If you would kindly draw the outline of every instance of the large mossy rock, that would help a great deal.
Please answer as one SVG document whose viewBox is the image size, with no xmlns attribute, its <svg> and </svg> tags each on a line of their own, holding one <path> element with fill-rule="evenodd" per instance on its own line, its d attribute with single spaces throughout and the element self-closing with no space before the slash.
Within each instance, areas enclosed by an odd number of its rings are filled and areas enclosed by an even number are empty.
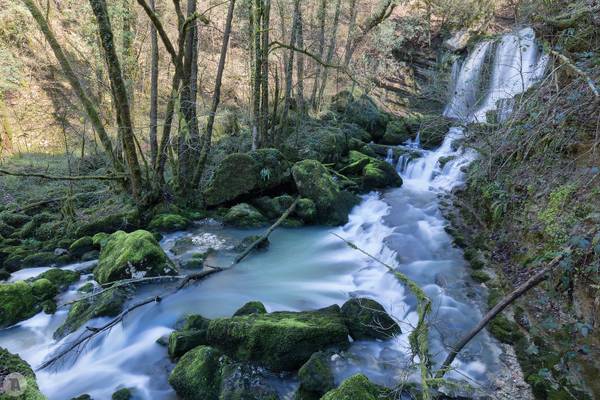
<svg viewBox="0 0 600 400">
<path fill-rule="evenodd" d="M 316 207 L 317 217 L 323 224 L 338 225 L 343 224 L 347 222 L 349 212 L 359 201 L 358 197 L 348 192 L 341 190 L 327 169 L 319 162 L 315 160 L 304 160 L 295 164 L 292 169 L 293 177 L 300 195 L 313 201 Z"/>
<path fill-rule="evenodd" d="M 347 165 L 339 171 L 340 173 L 354 179 L 362 190 L 370 190 L 401 186 L 403 182 L 401 178 L 393 166 L 386 162 L 369 156 L 358 151 L 353 150 L 349 153 Z"/>
<path fill-rule="evenodd" d="M 246 203 L 240 203 L 231 208 L 225 215 L 223 219 L 224 222 L 229 225 L 241 227 L 257 227 L 267 224 L 267 219 L 257 209 Z"/>
<path fill-rule="evenodd" d="M 187 352 L 196 347 L 207 342 L 207 331 L 210 320 L 207 319 L 199 315 L 191 315 L 186 318 L 182 329 L 172 332 L 169 337 L 168 348 L 168 353 L 171 358 L 176 358 L 180 357 Z"/>
<path fill-rule="evenodd" d="M 401 329 L 394 319 L 387 313 L 382 305 L 372 299 L 364 298 L 354 298 L 349 300 L 342 306 L 341 311 L 352 338 L 356 340 L 367 339 L 380 339 L 384 340 L 389 339 L 393 336 L 401 333 Z"/>
<path fill-rule="evenodd" d="M 389 117 L 387 113 L 381 111 L 370 97 L 364 94 L 357 97 L 346 91 L 338 93 L 334 98 L 332 102 L 332 106 L 338 113 L 342 114 L 345 120 L 359 126 L 365 130 L 376 140 L 381 139 L 385 133 L 389 121 Z"/>
<path fill-rule="evenodd" d="M 404 143 L 410 139 L 412 139 L 412 134 L 407 124 L 401 119 L 393 119 L 388 123 L 384 134 L 381 139 L 381 143 L 387 145 L 391 145 L 396 146 Z"/>
<path fill-rule="evenodd" d="M 25 390 L 20 396 L 16 397 L 0 394 L 0 399 L 7 399 L 38 400 L 45 400 L 46 398 L 39 390 L 36 380 L 35 374 L 31 367 L 23 360 L 19 356 L 12 354 L 5 349 L 0 347 L 0 381 L 4 381 L 5 378 L 11 374 L 21 374 L 25 379 Z"/>
<path fill-rule="evenodd" d="M 120 313 L 128 297 L 128 293 L 127 289 L 121 287 L 106 291 L 96 296 L 82 300 L 74 304 L 69 311 L 67 318 L 63 324 L 55 331 L 53 335 L 55 339 L 60 339 L 75 331 L 85 324 L 90 319 L 102 317 L 115 317 Z"/>
<path fill-rule="evenodd" d="M 126 233 L 122 231 L 118 231 L 109 236 L 101 250 L 98 265 L 94 272 L 94 277 L 98 283 L 104 284 L 123 279 L 139 278 L 156 276 L 175 275 L 177 271 L 174 265 L 168 258 L 152 234 L 147 231 L 140 230 L 130 233 Z"/>
<path fill-rule="evenodd" d="M 219 396 L 219 400 L 279 400 L 279 396 L 277 392 L 268 385 L 258 368 L 246 363 L 231 363 L 224 366 L 221 371 L 221 391 Z"/>
<path fill-rule="evenodd" d="M 89 236 L 85 236 L 80 238 L 75 241 L 70 245 L 68 250 L 73 256 L 80 257 L 89 252 L 99 249 L 99 246 L 95 245 L 92 237 Z"/>
<path fill-rule="evenodd" d="M 261 149 L 247 153 L 235 153 L 224 158 L 216 169 L 212 178 L 203 194 L 206 206 L 213 206 L 230 202 L 243 195 L 252 194 L 257 194 L 265 190 L 271 189 L 284 184 L 290 180 L 290 165 L 281 152 L 275 149 Z"/>
<path fill-rule="evenodd" d="M 294 160 L 310 159 L 314 159 L 324 163 L 333 163 L 337 162 L 347 154 L 351 137 L 345 133 L 344 127 L 336 126 L 334 122 L 330 121 L 320 121 L 307 119 L 303 119 L 301 126 L 295 127 L 287 135 L 286 140 L 283 146 L 283 150 L 287 157 Z"/>
<path fill-rule="evenodd" d="M 337 388 L 330 391 L 321 398 L 321 400 L 391 400 L 392 392 L 388 389 L 373 383 L 365 376 L 361 374 L 358 374 L 347 379 Z"/>
<path fill-rule="evenodd" d="M 183 230 L 190 226 L 191 221 L 185 217 L 177 214 L 167 213 L 169 214 L 160 214 L 155 216 L 151 221 L 148 227 L 153 231 L 168 232 L 172 232 L 176 231 Z"/>
<path fill-rule="evenodd" d="M 91 221 L 80 226 L 75 232 L 76 237 L 93 236 L 98 233 L 111 233 L 119 230 L 130 231 L 140 226 L 140 212 L 136 209 L 130 209 L 130 210 L 118 213 L 111 214 L 99 217 L 94 217 Z"/>
<path fill-rule="evenodd" d="M 318 352 L 313 354 L 309 360 L 299 369 L 298 376 L 300 383 L 299 391 L 302 395 L 296 397 L 309 398 L 319 398 L 327 392 L 335 388 L 334 377 L 328 359 L 327 354 L 323 352 Z"/>
<path fill-rule="evenodd" d="M 54 297 L 58 292 L 56 285 L 47 279 L 43 278 L 31 282 L 19 281 L 12 283 L 0 284 L 0 329 L 10 326 L 32 317 L 43 309 L 50 310 L 55 309 Z"/>
<path fill-rule="evenodd" d="M 252 301 L 245 304 L 236 311 L 232 316 L 240 316 L 258 314 L 266 314 L 267 312 L 264 304 L 258 301 Z"/>
<path fill-rule="evenodd" d="M 218 347 L 236 360 L 257 362 L 274 371 L 287 371 L 296 370 L 310 358 L 313 353 L 331 346 L 343 348 L 348 345 L 348 331 L 338 306 L 333 306 L 328 308 L 314 311 L 302 312 L 276 312 L 269 314 L 256 314 L 211 320 L 208 328 L 207 339 L 208 344 Z"/>
<path fill-rule="evenodd" d="M 214 348 L 206 346 L 199 346 L 183 355 L 172 372 L 169 378 L 169 382 L 181 400 L 218 400 L 222 381 L 221 375 L 221 371 L 224 366 L 230 362 L 220 351 Z"/>
<path fill-rule="evenodd" d="M 66 269 L 54 268 L 41 274 L 38 278 L 44 278 L 56 285 L 59 290 L 63 290 L 72 284 L 79 281 L 80 277 L 80 272 Z"/>
</svg>

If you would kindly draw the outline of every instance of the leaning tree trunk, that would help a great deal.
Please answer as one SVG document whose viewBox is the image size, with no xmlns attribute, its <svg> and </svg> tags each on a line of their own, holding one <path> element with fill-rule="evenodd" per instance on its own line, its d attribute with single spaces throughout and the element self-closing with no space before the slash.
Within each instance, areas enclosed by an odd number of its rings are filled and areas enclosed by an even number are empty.
<svg viewBox="0 0 600 400">
<path fill-rule="evenodd" d="M 85 91 L 83 87 L 61 47 L 49 26 L 48 22 L 39 9 L 34 0 L 22 0 L 25 5 L 30 11 L 33 17 L 43 33 L 60 65 L 66 77 L 78 98 L 81 102 L 105 150 L 111 160 L 116 171 L 121 173 L 122 167 L 115 155 L 110 137 L 105 129 L 98 111 L 90 97 Z"/>
<path fill-rule="evenodd" d="M 341 0 L 337 0 L 336 4 L 332 29 L 331 36 L 326 59 L 326 64 L 331 65 L 336 50 L 337 36 L 341 5 Z M 319 109 L 323 99 L 325 90 L 327 85 L 328 75 L 328 68 L 324 68 L 323 75 L 318 95 L 316 101 L 316 108 Z"/>
<path fill-rule="evenodd" d="M 319 27 L 318 42 L 318 46 L 317 57 L 322 60 L 325 47 L 325 20 L 327 12 L 326 11 L 326 0 L 321 0 L 318 12 L 318 23 Z M 320 80 L 320 77 L 324 67 L 318 62 L 315 66 L 315 77 L 314 79 L 311 97 L 311 105 L 314 111 L 317 107 L 317 97 Z"/>
<path fill-rule="evenodd" d="M 141 171 L 137 156 L 133 127 L 130 111 L 126 84 L 123 78 L 121 67 L 117 56 L 113 38 L 113 34 L 106 5 L 105 0 L 89 0 L 97 22 L 100 36 L 106 57 L 110 79 L 118 117 L 119 129 L 123 142 L 123 147 L 131 179 L 131 191 L 134 198 L 140 199 L 142 187 L 142 182 Z"/>
<path fill-rule="evenodd" d="M 157 157 L 158 151 L 157 126 L 158 102 L 158 92 L 159 54 L 157 29 L 152 22 L 150 26 L 151 44 L 151 87 L 150 110 L 150 126 L 149 137 L 151 152 L 151 164 L 155 165 Z M 153 12 L 156 12 L 156 0 L 150 0 L 150 6 Z"/>
<path fill-rule="evenodd" d="M 194 188 L 198 185 L 202 176 L 208 155 L 210 153 L 212 142 L 212 136 L 215 118 L 220 101 L 222 81 L 232 26 L 232 22 L 235 8 L 235 0 L 230 0 L 220 55 L 212 101 L 211 110 L 208 117 L 205 135 L 203 139 L 201 152 L 194 175 Z"/>
</svg>

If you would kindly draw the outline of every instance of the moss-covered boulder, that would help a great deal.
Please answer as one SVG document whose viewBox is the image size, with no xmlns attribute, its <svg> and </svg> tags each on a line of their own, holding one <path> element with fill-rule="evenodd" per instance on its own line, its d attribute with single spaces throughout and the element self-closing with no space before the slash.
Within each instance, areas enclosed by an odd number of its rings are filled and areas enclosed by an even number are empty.
<svg viewBox="0 0 600 400">
<path fill-rule="evenodd" d="M 261 302 L 257 301 L 252 301 L 245 304 L 236 311 L 232 316 L 239 316 L 257 314 L 266 314 L 267 312 L 265 306 Z"/>
<path fill-rule="evenodd" d="M 347 379 L 336 389 L 330 391 L 323 396 L 320 400 L 391 400 L 392 392 L 388 389 L 373 383 L 365 376 L 361 374 L 358 374 Z"/>
<path fill-rule="evenodd" d="M 71 244 L 68 249 L 71 254 L 76 257 L 81 257 L 86 253 L 100 248 L 100 246 L 96 246 L 92 237 L 90 236 L 85 236 L 78 239 Z"/>
<path fill-rule="evenodd" d="M 69 311 L 67 318 L 63 324 L 55 331 L 53 335 L 55 339 L 60 339 L 77 330 L 91 319 L 101 317 L 115 317 L 120 313 L 128 297 L 128 291 L 123 286 L 106 291 L 96 296 L 84 299 L 74 304 Z"/>
<path fill-rule="evenodd" d="M 413 137 L 408 127 L 405 122 L 401 119 L 393 119 L 388 123 L 384 134 L 381 139 L 381 143 L 387 145 L 391 145 L 395 146 L 404 143 Z"/>
<path fill-rule="evenodd" d="M 4 328 L 29 318 L 36 314 L 40 310 L 36 306 L 36 298 L 33 293 L 32 286 L 26 282 L 20 281 L 13 283 L 0 285 L 0 328 Z"/>
<path fill-rule="evenodd" d="M 190 220 L 178 214 L 161 214 L 155 216 L 151 221 L 148 227 L 152 230 L 163 232 L 172 232 L 176 231 L 183 230 L 190 226 L 191 222 Z"/>
<path fill-rule="evenodd" d="M 327 354 L 323 352 L 318 352 L 313 354 L 310 358 L 298 371 L 298 376 L 300 383 L 299 391 L 303 393 L 301 397 L 306 398 L 319 398 L 327 392 L 335 388 L 333 373 L 329 364 Z"/>
<path fill-rule="evenodd" d="M 224 365 L 221 371 L 221 386 L 219 400 L 279 400 L 279 396 L 276 391 L 267 384 L 259 369 L 249 364 L 236 362 Z"/>
<path fill-rule="evenodd" d="M 223 219 L 226 224 L 241 227 L 257 227 L 267 224 L 267 219 L 257 209 L 246 203 L 240 203 L 231 208 L 225 215 Z"/>
<path fill-rule="evenodd" d="M 315 160 L 304 160 L 295 164 L 292 169 L 292 172 L 298 191 L 303 198 L 307 198 L 313 201 L 315 205 L 318 219 L 325 224 L 336 225 L 344 224 L 347 221 L 348 215 L 353 206 L 357 204 L 359 200 L 356 196 L 348 192 L 341 190 L 327 169 L 319 162 Z"/>
<path fill-rule="evenodd" d="M 57 286 L 49 280 L 45 278 L 35 280 L 31 285 L 32 291 L 33 296 L 39 301 L 43 301 L 50 300 L 54 298 L 58 292 Z"/>
<path fill-rule="evenodd" d="M 216 319 L 211 321 L 208 328 L 207 340 L 208 344 L 218 347 L 236 360 L 257 362 L 274 371 L 288 371 L 297 369 L 308 360 L 313 353 L 331 346 L 343 348 L 348 345 L 348 332 L 338 306 L 333 306 L 325 309 L 305 312 L 276 312 L 269 314 L 255 314 Z"/>
<path fill-rule="evenodd" d="M 111 397 L 112 400 L 129 400 L 134 398 L 133 395 L 132 390 L 128 388 L 122 388 L 113 393 Z"/>
<path fill-rule="evenodd" d="M 80 272 L 66 269 L 54 268 L 41 274 L 38 278 L 43 278 L 48 280 L 58 287 L 60 290 L 64 290 L 70 285 L 74 283 L 79 281 L 80 277 Z"/>
<path fill-rule="evenodd" d="M 363 95 L 357 98 L 351 95 L 347 100 L 347 105 L 345 109 L 342 113 L 346 121 L 356 124 L 370 133 L 373 138 L 377 141 L 384 135 L 389 120 L 389 116 L 380 110 L 371 98 L 366 95 Z"/>
<path fill-rule="evenodd" d="M 0 382 L 3 382 L 6 378 L 10 379 L 12 374 L 19 374 L 25 378 L 25 382 L 19 382 L 20 387 L 25 390 L 20 396 L 16 397 L 0 394 L 0 398 L 5 399 L 9 399 L 16 398 L 26 400 L 45 400 L 46 398 L 39 390 L 36 380 L 35 374 L 29 364 L 16 355 L 12 354 L 5 349 L 0 347 Z"/>
<path fill-rule="evenodd" d="M 8 225 L 14 228 L 20 228 L 27 223 L 31 221 L 31 217 L 25 214 L 17 212 L 6 211 L 2 211 L 0 214 L 0 222 Z"/>
<path fill-rule="evenodd" d="M 38 267 L 55 265 L 63 265 L 68 262 L 68 258 L 61 255 L 57 255 L 54 251 L 46 251 L 42 252 L 39 252 L 28 255 L 22 259 L 20 267 L 25 268 Z"/>
<path fill-rule="evenodd" d="M 284 184 L 290 180 L 290 165 L 281 152 L 275 149 L 262 149 L 247 153 L 237 153 L 229 155 L 219 164 L 203 194 L 206 205 L 213 206 L 230 202 L 243 195 L 253 193 L 257 194 L 265 190 L 274 188 Z"/>
<path fill-rule="evenodd" d="M 383 189 L 381 188 L 401 186 L 403 181 L 393 166 L 386 162 L 369 156 L 357 151 L 350 151 L 348 159 L 347 165 L 340 170 L 340 174 L 348 176 L 354 179 L 362 190 Z"/>
<path fill-rule="evenodd" d="M 221 374 L 222 367 L 230 362 L 220 351 L 214 348 L 206 346 L 199 346 L 183 355 L 169 377 L 169 382 L 181 400 L 218 400 L 222 381 Z"/>
<path fill-rule="evenodd" d="M 202 344 L 206 344 L 206 338 L 209 320 L 199 315 L 191 315 L 186 317 L 182 328 L 171 333 L 168 343 L 168 352 L 171 358 L 178 358 L 195 347 Z"/>
<path fill-rule="evenodd" d="M 119 230 L 130 231 L 140 226 L 140 212 L 136 209 L 130 209 L 130 210 L 118 213 L 93 218 L 90 222 L 85 223 L 76 230 L 76 237 L 93 236 L 99 233 L 111 233 Z"/>
<path fill-rule="evenodd" d="M 352 338 L 356 340 L 367 339 L 380 339 L 384 340 L 401 333 L 400 328 L 396 322 L 385 310 L 382 305 L 372 299 L 364 298 L 354 298 L 349 300 L 342 306 L 341 311 Z"/>
<path fill-rule="evenodd" d="M 175 275 L 177 271 L 174 265 L 168 258 L 152 234 L 147 231 L 140 230 L 130 233 L 119 231 L 113 233 L 107 240 L 101 250 L 98 265 L 94 272 L 96 281 L 102 284 L 124 279 L 139 278 L 156 276 Z"/>
</svg>

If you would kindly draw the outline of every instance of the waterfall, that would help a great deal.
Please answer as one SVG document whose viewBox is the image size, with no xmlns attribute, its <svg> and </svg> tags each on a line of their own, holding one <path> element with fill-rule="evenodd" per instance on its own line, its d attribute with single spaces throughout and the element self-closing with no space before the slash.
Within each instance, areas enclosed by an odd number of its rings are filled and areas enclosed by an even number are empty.
<svg viewBox="0 0 600 400">
<path fill-rule="evenodd" d="M 543 76 L 548 61 L 548 57 L 536 42 L 534 31 L 530 28 L 525 28 L 513 33 L 506 34 L 496 41 L 484 41 L 478 44 L 464 62 L 455 80 L 452 96 L 444 112 L 445 116 L 465 122 L 485 122 L 487 112 L 497 109 L 499 101 L 510 99 L 526 91 Z M 453 76 L 458 68 L 458 61 L 453 66 Z M 506 117 L 504 107 L 501 118 Z"/>
</svg>

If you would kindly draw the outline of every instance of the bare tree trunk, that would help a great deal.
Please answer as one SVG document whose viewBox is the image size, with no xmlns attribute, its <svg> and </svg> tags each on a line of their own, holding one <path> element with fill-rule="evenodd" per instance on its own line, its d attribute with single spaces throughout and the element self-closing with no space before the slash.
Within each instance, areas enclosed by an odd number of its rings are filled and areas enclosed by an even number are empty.
<svg viewBox="0 0 600 400">
<path fill-rule="evenodd" d="M 318 12 L 318 22 L 319 28 L 317 57 L 322 60 L 325 48 L 325 20 L 327 12 L 326 11 L 326 0 L 321 0 Z M 320 63 L 316 63 L 316 71 L 314 80 L 313 85 L 311 97 L 311 104 L 314 111 L 317 107 L 317 95 L 319 86 L 320 78 L 322 72 L 324 67 Z"/>
<path fill-rule="evenodd" d="M 151 150 L 151 164 L 155 166 L 158 152 L 157 123 L 158 103 L 158 92 L 159 54 L 157 29 L 152 22 L 150 27 L 151 41 L 151 87 L 150 110 L 150 127 L 149 138 Z M 153 12 L 156 12 L 156 0 L 150 0 L 150 6 Z"/>
<path fill-rule="evenodd" d="M 291 106 L 293 83 L 293 66 L 295 54 L 294 48 L 296 43 L 297 37 L 298 15 L 297 13 L 299 9 L 299 0 L 295 0 L 294 5 L 293 23 L 292 24 L 290 42 L 290 49 L 287 58 L 287 64 L 285 67 L 285 83 L 284 104 L 279 126 L 279 131 L 283 132 L 288 122 L 289 111 Z"/>
<path fill-rule="evenodd" d="M 108 134 L 105 129 L 100 117 L 99 113 L 90 97 L 84 90 L 73 69 L 56 38 L 51 30 L 47 21 L 39 9 L 34 0 L 22 0 L 25 5 L 30 11 L 33 17 L 40 28 L 51 47 L 55 56 L 59 62 L 64 73 L 75 93 L 81 102 L 103 146 L 105 151 L 111 159 L 113 166 L 118 172 L 122 172 L 122 167 L 115 156 L 112 143 Z"/>
<path fill-rule="evenodd" d="M 127 163 L 131 177 L 131 188 L 132 194 L 136 199 L 140 199 L 142 187 L 142 178 L 136 150 L 126 85 L 123 77 L 121 68 L 114 44 L 113 34 L 107 10 L 105 0 L 90 0 L 91 7 L 96 17 L 100 36 L 106 57 L 108 66 L 109 75 L 118 116 L 119 128 L 123 142 L 123 147 Z"/>
<path fill-rule="evenodd" d="M 352 57 L 352 45 L 354 38 L 356 27 L 356 22 L 358 11 L 358 0 L 351 0 L 349 5 L 350 9 L 350 18 L 349 22 L 347 39 L 345 49 L 344 64 L 343 64 L 346 69 L 349 65 Z"/>
<path fill-rule="evenodd" d="M 261 146 L 260 123 L 260 116 L 261 112 L 260 108 L 261 102 L 261 74 L 262 70 L 261 59 L 261 31 L 262 0 L 253 0 L 253 7 L 251 15 L 252 20 L 253 50 L 253 77 L 252 82 L 253 88 L 252 92 L 253 104 L 253 124 L 252 129 L 253 141 L 252 148 L 256 149 Z"/>
<path fill-rule="evenodd" d="M 135 24 L 135 14 L 132 5 L 131 0 L 123 0 L 123 18 L 122 47 L 122 61 L 123 77 L 125 81 L 128 94 L 130 109 L 133 109 L 134 105 L 134 77 L 135 63 L 133 51 L 134 33 L 133 29 Z"/>
<path fill-rule="evenodd" d="M 201 152 L 194 175 L 194 188 L 198 185 L 202 176 L 205 164 L 211 149 L 212 141 L 212 136 L 215 118 L 220 101 L 222 81 L 230 37 L 235 6 L 235 0 L 230 0 L 220 55 L 212 101 L 211 110 L 207 121 L 206 132 L 203 140 Z"/>
<path fill-rule="evenodd" d="M 341 9 L 341 0 L 336 1 L 335 11 L 331 35 L 326 60 L 326 64 L 331 65 L 335 53 L 337 41 L 337 34 L 339 22 L 340 13 Z M 327 85 L 328 75 L 328 70 L 326 67 L 323 71 L 322 81 L 316 101 L 316 108 L 319 109 L 323 99 L 325 90 Z"/>
<path fill-rule="evenodd" d="M 297 104 L 298 110 L 300 114 L 304 114 L 306 110 L 305 104 L 304 93 L 304 56 L 301 52 L 297 56 L 297 64 L 296 68 L 297 78 L 296 90 L 297 96 Z M 296 6 L 298 10 L 294 12 L 297 14 L 297 38 L 296 43 L 298 48 L 304 49 L 303 26 L 303 21 L 301 5 L 299 0 L 296 0 L 295 8 Z"/>
<path fill-rule="evenodd" d="M 362 43 L 370 32 L 388 18 L 390 17 L 397 4 L 395 0 L 380 0 L 380 1 L 375 10 L 365 21 L 361 26 L 360 35 L 355 35 L 355 36 L 351 44 L 350 51 L 346 56 L 347 58 L 351 59 L 355 51 Z"/>
<path fill-rule="evenodd" d="M 2 95 L 0 92 L 0 128 L 2 128 L 0 131 L 0 159 L 4 153 L 10 153 L 12 150 L 12 145 L 13 135 L 12 128 L 8 119 L 8 112 Z"/>
<path fill-rule="evenodd" d="M 271 0 L 263 0 L 262 17 L 262 26 L 261 39 L 262 43 L 261 56 L 262 75 L 261 80 L 261 119 L 260 128 L 261 142 L 265 145 L 272 145 L 272 142 L 269 136 L 269 59 L 269 46 L 270 42 L 269 37 Z"/>
</svg>

